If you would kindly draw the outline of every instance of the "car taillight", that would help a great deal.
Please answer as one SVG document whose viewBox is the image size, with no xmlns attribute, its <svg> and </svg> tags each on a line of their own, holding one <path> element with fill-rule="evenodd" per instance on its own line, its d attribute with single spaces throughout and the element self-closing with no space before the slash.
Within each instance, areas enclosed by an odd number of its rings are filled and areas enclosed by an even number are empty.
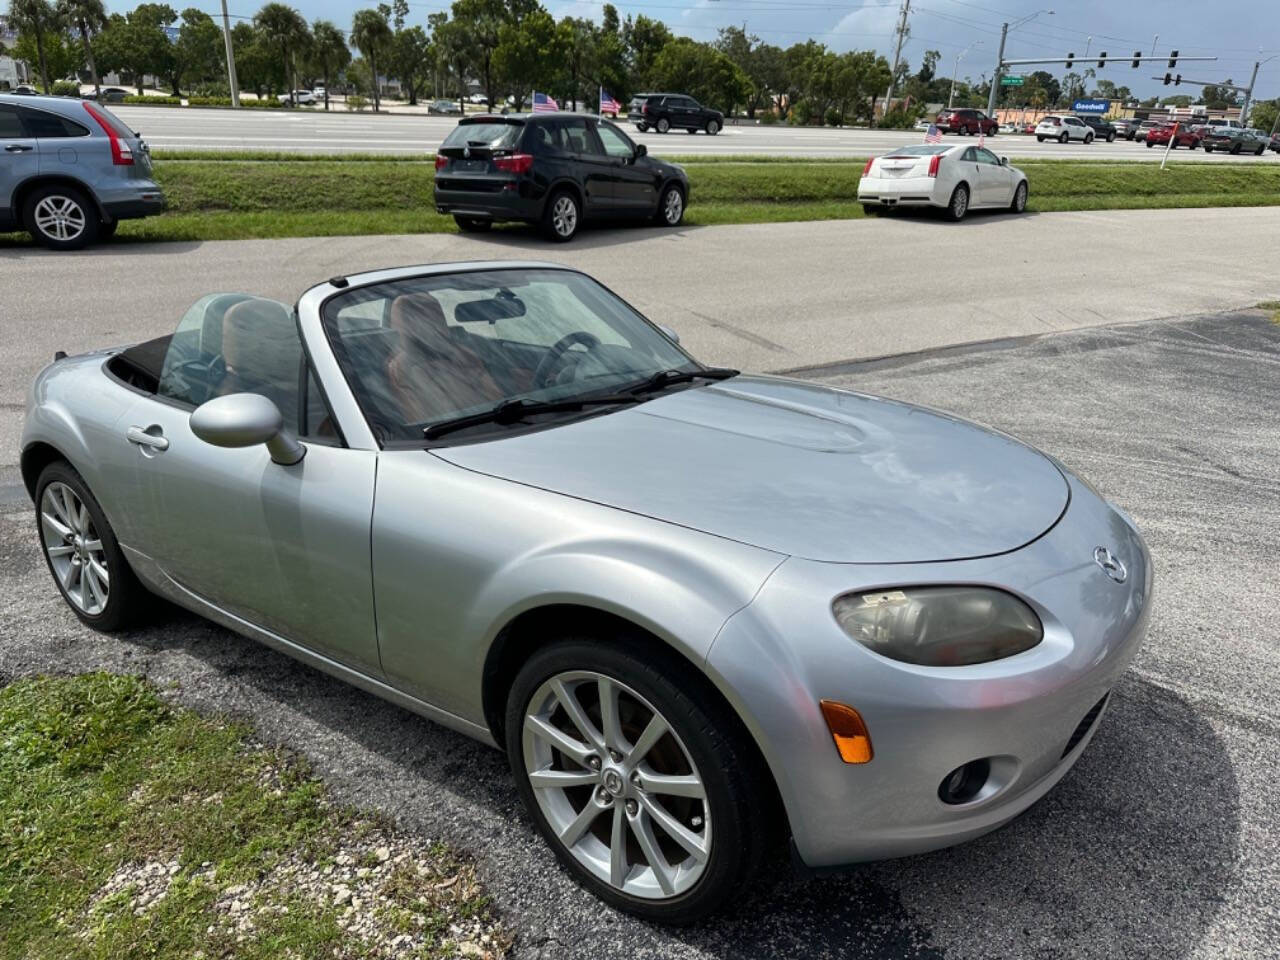
<svg viewBox="0 0 1280 960">
<path fill-rule="evenodd" d="M 438 154 L 435 157 L 435 170 L 440 170 L 445 168 L 448 163 L 448 158 L 442 155 Z"/>
<path fill-rule="evenodd" d="M 518 153 L 508 156 L 494 158 L 495 168 L 501 171 L 519 174 L 527 173 L 533 166 L 533 157 L 529 154 Z"/>
<path fill-rule="evenodd" d="M 648 114 L 651 112 L 649 103 L 645 103 L 642 107 L 642 114 Z"/>
<path fill-rule="evenodd" d="M 121 139 L 104 115 L 91 103 L 85 101 L 84 106 L 86 110 L 108 137 L 114 165 L 134 165 L 134 160 L 131 147 Z"/>
<path fill-rule="evenodd" d="M 939 169 L 942 156 L 941 154 L 935 154 L 931 156 L 928 171 L 928 176 L 931 177 L 936 178 Z"/>
<path fill-rule="evenodd" d="M 875 158 L 873 157 L 868 159 L 865 165 L 862 174 L 863 178 L 864 177 L 868 176 L 871 170 Z"/>
</svg>

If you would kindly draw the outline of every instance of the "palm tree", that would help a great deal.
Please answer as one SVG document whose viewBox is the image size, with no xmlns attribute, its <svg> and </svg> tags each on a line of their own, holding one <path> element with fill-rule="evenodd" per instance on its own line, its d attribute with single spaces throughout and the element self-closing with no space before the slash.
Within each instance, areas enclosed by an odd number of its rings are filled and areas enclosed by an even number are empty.
<svg viewBox="0 0 1280 960">
<path fill-rule="evenodd" d="M 342 31 L 331 22 L 324 20 L 316 20 L 312 26 L 313 48 L 313 58 L 323 77 L 325 89 L 325 111 L 329 110 L 329 97 L 330 77 L 345 68 L 351 62 L 351 55 Z"/>
<path fill-rule="evenodd" d="M 95 62 L 90 37 L 91 33 L 98 33 L 106 26 L 107 14 L 102 0 L 57 0 L 57 12 L 65 22 L 78 28 L 95 88 L 95 95 L 100 97 L 101 91 L 100 79 Z"/>
<path fill-rule="evenodd" d="M 373 77 L 374 99 L 374 111 L 378 112 L 380 104 L 380 95 L 376 57 L 378 49 L 384 49 L 392 38 L 393 34 L 385 15 L 378 10 L 364 9 L 356 12 L 353 18 L 351 40 L 370 62 Z"/>
<path fill-rule="evenodd" d="M 290 52 L 306 44 L 310 37 L 306 21 L 296 10 L 282 3 L 272 2 L 263 6 L 253 18 L 254 25 L 268 45 L 278 48 L 285 71 L 285 80 L 289 87 L 290 97 L 296 107 L 296 77 Z"/>
<path fill-rule="evenodd" d="M 37 49 L 43 89 L 47 95 L 50 91 L 50 84 L 44 42 L 45 34 L 57 30 L 59 26 L 59 19 L 56 9 L 46 0 L 10 0 L 8 20 L 19 33 L 28 32 L 34 33 Z"/>
</svg>

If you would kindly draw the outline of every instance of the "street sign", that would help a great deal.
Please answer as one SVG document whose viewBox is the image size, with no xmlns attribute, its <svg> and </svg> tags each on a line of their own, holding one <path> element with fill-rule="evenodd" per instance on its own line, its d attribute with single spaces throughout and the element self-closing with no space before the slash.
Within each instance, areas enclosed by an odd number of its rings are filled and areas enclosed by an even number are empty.
<svg viewBox="0 0 1280 960">
<path fill-rule="evenodd" d="M 1020 76 L 1006 75 L 1001 77 L 1000 84 L 1002 86 L 1022 86 L 1024 83 L 1024 77 Z"/>
<path fill-rule="evenodd" d="M 1073 102 L 1072 111 L 1078 113 L 1085 113 L 1103 115 L 1108 112 L 1111 102 L 1107 99 L 1091 99 L 1078 99 Z"/>
</svg>

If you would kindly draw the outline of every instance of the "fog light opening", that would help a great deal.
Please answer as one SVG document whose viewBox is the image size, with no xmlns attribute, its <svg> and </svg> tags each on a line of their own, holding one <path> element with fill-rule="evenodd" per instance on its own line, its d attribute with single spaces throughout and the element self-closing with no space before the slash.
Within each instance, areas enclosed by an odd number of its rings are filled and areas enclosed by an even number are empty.
<svg viewBox="0 0 1280 960">
<path fill-rule="evenodd" d="M 990 776 L 991 766 L 988 758 L 982 758 L 965 764 L 955 769 L 942 780 L 937 793 L 941 801 L 950 805 L 966 804 L 978 797 Z"/>
</svg>

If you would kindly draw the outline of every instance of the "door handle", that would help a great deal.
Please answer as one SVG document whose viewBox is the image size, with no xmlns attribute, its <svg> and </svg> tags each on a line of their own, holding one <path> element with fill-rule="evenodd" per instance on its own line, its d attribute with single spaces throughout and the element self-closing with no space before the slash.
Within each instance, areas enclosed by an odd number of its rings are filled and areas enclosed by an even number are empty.
<svg viewBox="0 0 1280 960">
<path fill-rule="evenodd" d="M 11 153 L 28 152 L 33 150 L 34 148 L 30 146 L 18 144 L 13 144 L 5 147 L 5 152 Z"/>
<path fill-rule="evenodd" d="M 137 425 L 127 427 L 126 437 L 129 442 L 154 449 L 155 451 L 162 452 L 168 449 L 170 441 L 162 435 L 150 433 Z"/>
</svg>

